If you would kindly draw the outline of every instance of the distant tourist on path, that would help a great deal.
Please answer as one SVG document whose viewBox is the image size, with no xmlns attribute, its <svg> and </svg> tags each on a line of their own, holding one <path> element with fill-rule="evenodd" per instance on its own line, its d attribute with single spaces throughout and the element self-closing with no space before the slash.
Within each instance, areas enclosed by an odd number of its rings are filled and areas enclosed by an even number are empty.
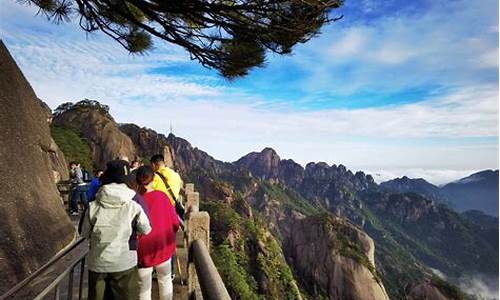
<svg viewBox="0 0 500 300">
<path fill-rule="evenodd" d="M 142 235 L 138 237 L 138 251 L 139 283 L 140 289 L 139 300 L 151 300 L 152 276 L 153 268 L 156 270 L 159 289 L 159 300 L 171 300 L 173 296 L 173 289 L 171 273 L 172 267 L 172 256 L 174 255 L 176 246 L 176 233 L 180 226 L 180 222 L 174 207 L 165 193 L 153 190 L 154 176 L 154 172 L 152 168 L 148 166 L 142 166 L 137 171 L 137 182 L 139 186 L 139 193 L 143 195 L 144 204 L 147 208 L 152 227 L 152 231 L 146 235 Z"/>
<path fill-rule="evenodd" d="M 128 162 L 120 160 L 116 160 L 108 163 L 101 180 L 102 185 L 98 192 L 94 201 L 90 203 L 82 224 L 81 235 L 90 241 L 90 247 L 87 260 L 89 272 L 88 287 L 88 300 L 94 300 L 115 299 L 134 300 L 138 299 L 139 283 L 137 264 L 137 252 L 130 247 L 129 241 L 134 229 L 140 234 L 148 234 L 151 230 L 150 223 L 144 211 L 139 204 L 132 200 L 136 193 L 127 186 L 129 171 Z"/>
<path fill-rule="evenodd" d="M 129 187 L 137 191 L 138 188 L 136 178 L 136 174 L 137 170 L 142 164 L 137 160 L 133 160 L 130 164 L 130 170 L 131 172 L 129 177 L 130 179 L 129 183 Z"/>
<path fill-rule="evenodd" d="M 83 172 L 80 166 L 80 163 L 76 162 L 70 162 L 70 174 L 71 184 L 72 188 L 70 196 L 70 214 L 75 216 L 79 214 L 78 201 L 80 201 L 83 205 L 85 209 L 88 205 L 87 201 L 86 188 L 86 184 L 84 180 Z"/>
<path fill-rule="evenodd" d="M 138 169 L 141 165 L 141 163 L 137 160 L 133 160 L 130 165 L 130 171 L 132 172 Z"/>
<path fill-rule="evenodd" d="M 91 181 L 87 192 L 87 196 L 88 202 L 95 200 L 95 197 L 98 190 L 101 185 L 100 178 L 104 172 L 100 169 L 99 169 L 95 171 L 95 176 Z"/>
</svg>

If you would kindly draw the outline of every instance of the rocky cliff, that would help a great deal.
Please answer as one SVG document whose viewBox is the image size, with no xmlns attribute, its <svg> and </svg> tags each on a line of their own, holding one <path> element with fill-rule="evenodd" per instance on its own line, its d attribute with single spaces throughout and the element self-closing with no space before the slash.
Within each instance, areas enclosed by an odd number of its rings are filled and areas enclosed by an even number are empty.
<svg viewBox="0 0 500 300">
<path fill-rule="evenodd" d="M 26 277 L 42 265 L 72 241 L 75 236 L 74 228 L 65 211 L 55 184 L 55 172 L 59 172 L 63 177 L 67 175 L 64 158 L 51 137 L 46 116 L 33 90 L 8 52 L 4 44 L 0 42 L 0 105 L 2 112 L 0 119 L 0 157 L 2 164 L 0 171 L 0 182 L 2 182 L 2 192 L 0 198 L 0 231 L 2 235 L 0 242 L 0 294 L 4 293 L 12 286 Z"/>
<path fill-rule="evenodd" d="M 233 299 L 250 299 L 259 295 L 269 298 L 316 298 L 320 296 L 335 299 L 342 295 L 346 299 L 388 299 L 381 281 L 375 280 L 374 245 L 370 238 L 352 225 L 343 224 L 343 231 L 331 231 L 330 234 L 345 241 L 352 238 L 352 245 L 360 245 L 360 250 L 356 257 L 331 248 L 332 239 L 315 244 L 316 248 L 308 249 L 311 253 L 322 251 L 325 255 L 298 256 L 296 251 L 301 251 L 296 243 L 305 236 L 321 240 L 327 236 L 310 236 L 310 232 L 295 232 L 294 228 L 307 229 L 301 223 L 306 214 L 313 213 L 314 209 L 301 199 L 290 200 L 286 194 L 277 184 L 281 181 L 301 185 L 305 169 L 291 160 L 282 162 L 274 150 L 268 148 L 261 153 L 253 153 L 233 164 L 218 161 L 199 149 L 193 147 L 185 140 L 170 134 L 167 138 L 149 129 L 141 128 L 132 124 L 123 124 L 120 128 L 134 141 L 140 154 L 149 153 L 168 147 L 175 155 L 175 166 L 187 180 L 194 182 L 205 200 L 202 207 L 209 211 L 213 220 L 211 237 L 214 243 L 216 261 L 224 279 L 229 286 Z M 306 266 L 321 266 L 329 280 L 320 280 L 313 286 L 306 285 L 309 280 L 300 280 L 301 276 L 292 274 L 307 274 L 306 278 L 313 280 L 309 275 L 318 271 Z M 269 183 L 256 180 L 254 176 L 261 176 L 267 179 Z M 255 165 L 259 166 L 246 172 L 245 167 Z M 325 258 L 331 262 L 327 266 L 323 265 Z M 286 248 L 278 247 L 282 244 L 288 244 Z M 228 251 L 238 254 L 234 258 Z M 306 290 L 301 294 L 298 286 Z M 347 232 L 356 234 L 347 237 Z M 237 257 L 244 257 L 243 262 Z M 289 265 L 290 259 L 295 264 Z M 260 215 L 256 220 L 255 214 Z"/>
<path fill-rule="evenodd" d="M 304 170 L 300 165 L 290 168 L 294 163 L 289 160 L 282 160 L 270 149 L 266 149 L 261 152 L 255 152 L 245 156 L 235 163 L 261 179 L 281 185 L 288 191 L 288 199 L 301 198 L 316 210 L 326 210 L 337 216 L 345 218 L 358 225 L 372 237 L 378 247 L 376 254 L 377 269 L 391 297 L 400 298 L 408 293 L 407 288 L 416 285 L 432 276 L 427 267 L 438 269 L 458 281 L 458 277 L 464 274 L 481 273 L 495 276 L 498 272 L 498 261 L 496 253 L 498 252 L 498 228 L 481 227 L 461 216 L 448 207 L 415 193 L 403 193 L 393 190 L 388 192 L 375 184 L 372 177 L 361 172 L 353 173 L 341 165 L 337 166 L 324 163 L 309 163 Z M 274 223 L 287 218 L 274 214 Z M 286 165 L 287 171 L 288 180 L 282 175 Z M 268 208 L 263 210 L 264 215 L 271 216 Z"/>
<path fill-rule="evenodd" d="M 157 133 L 151 129 L 143 127 L 142 128 L 134 124 L 120 124 L 119 129 L 127 135 L 132 141 L 136 148 L 138 158 L 143 160 L 146 164 L 153 155 L 162 154 L 165 158 L 166 165 L 170 167 L 174 167 L 174 159 L 172 150 L 166 137 L 162 134 Z"/>
<path fill-rule="evenodd" d="M 118 125 L 111 116 L 108 111 L 108 107 L 92 100 L 83 100 L 76 103 L 66 103 L 61 105 L 56 109 L 54 114 L 53 125 L 65 128 L 69 128 L 77 132 L 88 141 L 91 149 L 94 162 L 98 168 L 104 168 L 108 161 L 121 157 L 125 157 L 130 160 L 136 158 L 136 149 L 130 138 L 120 130 Z"/>
<path fill-rule="evenodd" d="M 418 287 L 434 278 L 430 268 L 436 268 L 453 278 L 458 274 L 472 271 L 483 274 L 498 273 L 498 262 L 493 254 L 499 252 L 492 236 L 499 227 L 483 226 L 426 197 L 413 193 L 402 193 L 380 189 L 371 176 L 360 172 L 353 173 L 342 165 L 329 165 L 325 163 L 308 163 L 305 168 L 291 160 L 282 160 L 272 148 L 248 154 L 234 163 L 220 162 L 183 139 L 170 134 L 168 138 L 149 129 L 130 124 L 124 124 L 119 127 L 133 142 L 139 156 L 145 156 L 168 148 L 173 155 L 173 164 L 187 182 L 193 182 L 200 191 L 203 209 L 210 212 L 212 223 L 213 255 L 220 271 L 234 299 L 280 298 L 325 298 L 363 299 L 370 293 L 381 299 L 402 299 L 410 293 L 413 287 Z M 445 291 L 459 291 L 452 285 L 431 285 L 445 295 Z M 306 256 L 298 255 L 305 250 L 322 255 Z M 323 272 L 327 278 L 317 280 L 316 275 Z M 343 220 L 340 224 L 329 220 Z M 467 299 L 461 296 L 449 299 Z M 101 109 L 100 113 L 106 115 L 107 111 Z"/>
<path fill-rule="evenodd" d="M 373 240 L 365 233 L 343 220 L 326 215 L 316 215 L 295 222 L 291 229 L 292 234 L 284 241 L 284 250 L 297 274 L 300 281 L 311 293 L 315 298 L 319 295 L 325 295 L 330 299 L 364 299 L 368 300 L 383 299 L 389 299 L 384 287 L 375 269 Z"/>
</svg>

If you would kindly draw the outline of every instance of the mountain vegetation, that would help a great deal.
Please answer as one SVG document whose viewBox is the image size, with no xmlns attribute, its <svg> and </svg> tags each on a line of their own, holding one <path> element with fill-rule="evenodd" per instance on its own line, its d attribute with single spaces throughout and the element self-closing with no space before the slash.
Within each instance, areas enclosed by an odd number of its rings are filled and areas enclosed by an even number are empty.
<svg viewBox="0 0 500 300">
<path fill-rule="evenodd" d="M 187 182 L 194 182 L 201 195 L 201 208 L 211 214 L 211 249 L 214 260 L 233 298 L 238 299 L 424 299 L 430 295 L 440 295 L 441 299 L 466 299 L 470 297 L 454 285 L 462 275 L 471 274 L 498 275 L 498 220 L 485 217 L 479 213 L 458 213 L 443 202 L 410 190 L 393 191 L 376 184 L 371 176 L 360 172 L 353 173 L 342 165 L 329 165 L 325 163 L 308 163 L 305 168 L 291 160 L 282 160 L 272 148 L 251 153 L 232 163 L 219 161 L 175 135 L 164 136 L 149 129 L 130 124 L 117 124 L 105 115 L 91 122 L 106 122 L 120 130 L 130 142 L 128 152 L 141 156 L 153 153 L 170 153 L 172 164 Z M 62 126 L 65 120 L 72 120 L 75 131 L 87 132 L 88 120 L 69 118 L 69 115 L 80 115 L 77 110 L 70 109 L 57 118 Z M 447 279 L 437 277 L 435 269 L 445 274 Z"/>
<path fill-rule="evenodd" d="M 81 137 L 80 134 L 71 129 L 62 127 L 54 126 L 50 127 L 52 137 L 56 143 L 63 153 L 65 158 L 68 163 L 74 161 L 79 162 L 84 169 L 90 171 L 94 169 L 93 159 L 91 150 L 89 144 L 86 139 Z"/>
</svg>

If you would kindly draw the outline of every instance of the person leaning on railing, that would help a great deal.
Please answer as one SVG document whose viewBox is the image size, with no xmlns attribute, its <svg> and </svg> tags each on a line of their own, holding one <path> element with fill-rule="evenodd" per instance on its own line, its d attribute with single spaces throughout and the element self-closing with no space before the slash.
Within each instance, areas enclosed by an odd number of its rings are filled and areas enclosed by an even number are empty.
<svg viewBox="0 0 500 300">
<path fill-rule="evenodd" d="M 129 171 L 128 162 L 121 160 L 108 162 L 106 170 L 101 179 L 102 186 L 97 193 L 95 201 L 90 203 L 82 222 L 81 235 L 90 240 L 90 247 L 88 257 L 89 280 L 88 295 L 88 300 L 121 299 L 137 300 L 139 288 L 138 284 L 137 253 L 135 248 L 129 243 L 133 230 L 140 234 L 147 234 L 152 230 L 145 212 L 139 204 L 132 200 L 136 193 L 127 186 Z"/>
</svg>

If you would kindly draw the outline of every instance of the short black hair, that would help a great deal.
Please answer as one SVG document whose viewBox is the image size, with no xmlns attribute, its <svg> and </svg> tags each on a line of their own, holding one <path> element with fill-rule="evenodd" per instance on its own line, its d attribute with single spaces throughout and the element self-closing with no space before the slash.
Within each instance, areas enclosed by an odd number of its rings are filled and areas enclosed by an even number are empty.
<svg viewBox="0 0 500 300">
<path fill-rule="evenodd" d="M 142 185 L 147 184 L 153 180 L 155 174 L 153 169 L 149 166 L 142 166 L 138 168 L 136 174 L 136 180 L 139 185 Z"/>
<path fill-rule="evenodd" d="M 123 183 L 127 184 L 129 181 L 129 174 L 130 174 L 128 162 L 124 160 L 114 160 L 107 163 L 106 170 L 102 176 L 101 182 L 103 186 L 104 185 L 112 183 L 116 183 L 120 184 Z"/>
<path fill-rule="evenodd" d="M 96 169 L 98 170 L 95 170 L 94 174 L 96 175 L 101 172 L 104 172 L 104 170 L 100 169 Z"/>
<path fill-rule="evenodd" d="M 160 162 L 164 162 L 164 156 L 160 154 L 155 154 L 157 155 L 153 155 L 150 160 L 151 164 L 159 163 Z"/>
</svg>

